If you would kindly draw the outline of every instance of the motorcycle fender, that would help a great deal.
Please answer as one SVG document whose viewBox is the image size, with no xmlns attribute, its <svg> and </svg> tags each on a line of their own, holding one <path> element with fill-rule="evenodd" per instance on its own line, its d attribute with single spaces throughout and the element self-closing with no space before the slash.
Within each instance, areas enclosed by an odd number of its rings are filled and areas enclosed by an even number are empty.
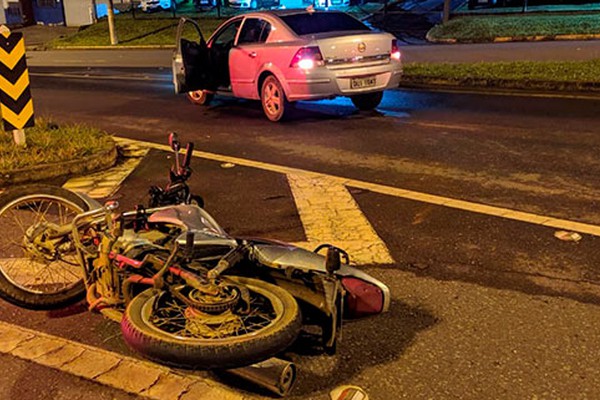
<svg viewBox="0 0 600 400">
<path fill-rule="evenodd" d="M 284 245 L 276 243 L 258 243 L 254 245 L 254 253 L 259 263 L 270 268 L 278 270 L 289 268 L 293 268 L 317 276 L 328 275 L 325 265 L 325 257 L 310 251 L 290 245 Z M 391 299 L 391 294 L 389 289 L 384 283 L 364 272 L 354 267 L 347 264 L 342 264 L 340 269 L 335 272 L 335 276 L 340 279 L 344 277 L 355 277 L 371 284 L 379 288 L 383 295 L 383 304 L 381 312 L 388 311 Z"/>
<path fill-rule="evenodd" d="M 77 195 L 79 197 L 89 206 L 90 210 L 92 210 L 97 209 L 102 207 L 102 204 L 90 197 L 86 194 L 80 192 L 76 192 L 72 192 Z"/>
</svg>

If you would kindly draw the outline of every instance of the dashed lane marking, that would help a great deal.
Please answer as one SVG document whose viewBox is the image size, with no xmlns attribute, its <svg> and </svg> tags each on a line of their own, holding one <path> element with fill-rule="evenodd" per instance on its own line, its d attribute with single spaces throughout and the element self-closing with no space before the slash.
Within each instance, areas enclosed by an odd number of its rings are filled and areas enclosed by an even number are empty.
<svg viewBox="0 0 600 400">
<path fill-rule="evenodd" d="M 578 222 L 504 208 L 435 195 L 352 179 L 343 178 L 290 167 L 233 157 L 195 150 L 193 156 L 216 161 L 241 165 L 270 171 L 288 175 L 301 175 L 308 178 L 321 179 L 325 178 L 340 185 L 362 189 L 377 193 L 461 210 L 549 227 L 579 232 L 596 236 L 600 236 L 600 226 Z M 154 143 L 137 141 L 119 138 L 119 142 L 130 142 L 137 143 L 141 146 L 146 146 L 165 151 L 171 151 L 168 146 Z"/>
<path fill-rule="evenodd" d="M 243 395 L 218 383 L 184 371 L 178 371 L 156 364 L 136 359 L 62 338 L 2 322 L 0 322 L 0 352 L 48 367 L 149 399 L 167 399 L 236 400 L 249 399 L 249 395 Z"/>
<path fill-rule="evenodd" d="M 426 127 L 426 128 L 443 129 L 457 130 L 464 131 L 477 132 L 481 131 L 481 126 L 473 126 L 461 124 L 448 124 L 429 122 L 424 122 L 408 121 L 404 124 Z"/>
</svg>

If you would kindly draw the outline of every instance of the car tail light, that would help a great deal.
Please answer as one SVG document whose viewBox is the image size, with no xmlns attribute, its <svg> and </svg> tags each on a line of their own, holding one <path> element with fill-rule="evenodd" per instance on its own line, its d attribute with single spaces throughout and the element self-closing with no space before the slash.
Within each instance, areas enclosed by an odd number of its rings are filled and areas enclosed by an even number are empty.
<svg viewBox="0 0 600 400">
<path fill-rule="evenodd" d="M 354 277 L 342 277 L 342 283 L 346 291 L 346 295 L 344 299 L 344 317 L 351 318 L 357 318 L 382 313 L 384 304 L 384 297 L 383 292 L 378 286 Z"/>
<path fill-rule="evenodd" d="M 390 56 L 390 58 L 397 60 L 400 60 L 401 56 L 401 53 L 396 39 L 393 39 L 392 42 Z"/>
<path fill-rule="evenodd" d="M 322 55 L 318 46 L 311 46 L 302 48 L 297 51 L 291 62 L 290 67 L 295 68 L 299 68 L 307 70 L 324 64 Z"/>
</svg>

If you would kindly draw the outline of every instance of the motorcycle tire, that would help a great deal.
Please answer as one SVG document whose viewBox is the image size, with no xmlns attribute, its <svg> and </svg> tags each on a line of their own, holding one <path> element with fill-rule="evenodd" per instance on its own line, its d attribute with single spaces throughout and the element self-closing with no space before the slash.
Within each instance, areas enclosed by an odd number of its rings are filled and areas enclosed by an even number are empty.
<svg viewBox="0 0 600 400">
<path fill-rule="evenodd" d="M 197 369 L 231 368 L 247 365 L 269 358 L 289 347 L 298 336 L 301 326 L 301 316 L 299 306 L 291 294 L 278 286 L 255 279 L 229 276 L 229 280 L 248 289 L 253 299 L 260 298 L 259 304 L 267 299 L 275 316 L 267 325 L 252 331 L 227 337 L 212 338 L 190 337 L 188 329 L 189 319 L 181 313 L 178 320 L 175 314 L 172 319 L 179 321 L 185 320 L 185 331 L 167 332 L 165 317 L 155 316 L 161 320 L 161 328 L 151 323 L 152 315 L 160 313 L 161 306 L 166 304 L 167 300 L 160 300 L 163 295 L 173 301 L 168 292 L 151 289 L 142 292 L 131 301 L 126 309 L 121 323 L 122 333 L 129 346 L 149 359 L 172 366 Z M 250 313 L 258 312 L 258 308 Z M 171 308 L 176 308 L 170 302 Z M 250 321 L 248 328 L 252 328 Z"/>
<path fill-rule="evenodd" d="M 47 259 L 42 261 L 40 257 L 33 259 L 31 251 L 23 248 L 26 231 L 42 221 L 64 224 L 69 222 L 75 215 L 89 210 L 89 205 L 77 195 L 63 188 L 44 185 L 31 185 L 4 192 L 0 197 L 0 225 L 4 233 L 0 237 L 0 297 L 20 307 L 37 310 L 47 310 L 61 308 L 76 303 L 84 297 L 85 291 L 83 272 L 74 249 L 61 255 L 61 259 L 52 261 Z M 62 278 L 71 278 L 70 282 L 62 283 L 39 281 L 44 278 L 51 279 L 55 277 Z M 19 276 L 25 277 L 25 282 L 19 282 Z M 72 258 L 68 262 L 63 256 Z"/>
</svg>

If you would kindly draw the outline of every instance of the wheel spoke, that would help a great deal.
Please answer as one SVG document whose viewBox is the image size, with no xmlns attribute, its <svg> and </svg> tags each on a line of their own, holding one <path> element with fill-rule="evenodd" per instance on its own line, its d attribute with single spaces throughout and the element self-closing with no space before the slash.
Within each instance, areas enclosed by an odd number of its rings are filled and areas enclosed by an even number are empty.
<svg viewBox="0 0 600 400">
<path fill-rule="evenodd" d="M 72 246 L 65 240 L 56 243 L 48 242 L 42 245 L 42 236 L 47 224 L 65 225 L 75 215 L 80 211 L 70 204 L 59 199 L 33 196 L 11 204 L 0 216 L 0 224 L 7 233 L 4 237 L 0 237 L 0 268 L 5 276 L 13 285 L 28 292 L 49 294 L 59 292 L 69 288 L 81 281 L 82 277 L 79 262 Z"/>
<path fill-rule="evenodd" d="M 233 310 L 218 314 L 204 314 L 197 311 L 188 312 L 190 307 L 179 300 L 171 297 L 171 294 L 165 293 L 165 298 L 159 299 L 152 314 L 148 320 L 156 329 L 176 336 L 201 339 L 223 339 L 250 334 L 264 328 L 273 322 L 275 316 L 272 306 L 265 298 L 251 291 L 252 300 L 251 305 L 251 311 L 245 315 L 237 313 Z"/>
</svg>

